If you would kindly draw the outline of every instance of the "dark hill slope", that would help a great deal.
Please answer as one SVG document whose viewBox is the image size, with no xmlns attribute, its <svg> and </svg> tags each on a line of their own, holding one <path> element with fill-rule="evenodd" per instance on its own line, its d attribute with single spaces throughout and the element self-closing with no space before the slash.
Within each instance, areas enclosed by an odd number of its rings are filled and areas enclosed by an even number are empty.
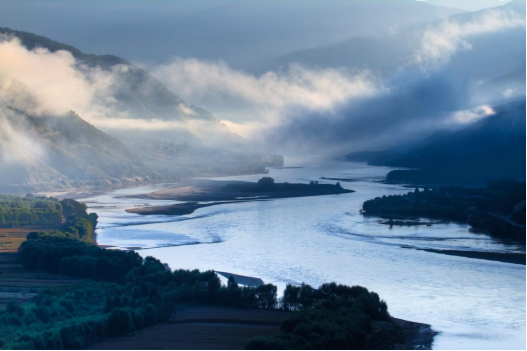
<svg viewBox="0 0 527 351">
<path fill-rule="evenodd" d="M 495 114 L 456 132 L 437 132 L 406 152 L 381 151 L 377 152 L 365 152 L 353 153 L 346 156 L 349 161 L 366 161 L 371 164 L 398 167 L 406 167 L 420 169 L 413 171 L 394 171 L 389 173 L 387 179 L 395 181 L 409 181 L 421 183 L 484 183 L 489 180 L 502 178 L 525 179 L 526 159 L 525 145 L 526 141 L 526 104 L 524 100 L 495 107 Z"/>
<path fill-rule="evenodd" d="M 525 178 L 526 160 L 525 146 L 526 142 L 526 127 L 525 112 L 526 106 L 524 102 L 508 104 L 495 108 L 496 114 L 457 132 L 445 135 L 426 145 L 418 147 L 414 152 L 418 155 L 416 166 L 423 169 L 439 171 L 448 168 L 450 172 L 457 172 L 475 176 L 479 174 L 494 178 L 504 177 Z"/>
</svg>

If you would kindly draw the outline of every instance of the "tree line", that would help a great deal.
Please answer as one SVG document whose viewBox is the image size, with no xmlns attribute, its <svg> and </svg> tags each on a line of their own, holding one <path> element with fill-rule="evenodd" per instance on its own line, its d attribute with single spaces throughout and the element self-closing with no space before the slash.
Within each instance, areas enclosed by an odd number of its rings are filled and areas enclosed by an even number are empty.
<svg viewBox="0 0 527 351">
<path fill-rule="evenodd" d="M 0 228 L 25 226 L 44 225 L 55 225 L 62 223 L 62 207 L 59 201 L 51 198 L 30 196 L 22 197 L 11 195 L 0 195 Z"/>
</svg>

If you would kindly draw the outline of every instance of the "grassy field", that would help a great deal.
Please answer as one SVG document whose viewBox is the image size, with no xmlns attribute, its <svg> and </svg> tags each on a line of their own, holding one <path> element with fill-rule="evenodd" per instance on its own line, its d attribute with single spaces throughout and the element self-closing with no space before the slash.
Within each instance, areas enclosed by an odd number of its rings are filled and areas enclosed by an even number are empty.
<svg viewBox="0 0 527 351">
<path fill-rule="evenodd" d="M 50 226 L 38 226 L 11 228 L 0 228 L 0 253 L 17 252 L 20 245 L 25 240 L 28 233 L 35 231 L 48 231 L 59 230 L 63 229 L 63 225 L 61 223 L 60 225 Z"/>
</svg>

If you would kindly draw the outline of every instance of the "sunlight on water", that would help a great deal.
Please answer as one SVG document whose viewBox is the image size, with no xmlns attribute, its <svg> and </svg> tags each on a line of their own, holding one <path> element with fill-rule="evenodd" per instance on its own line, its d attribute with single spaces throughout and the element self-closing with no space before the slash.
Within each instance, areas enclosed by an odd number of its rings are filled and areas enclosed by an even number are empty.
<svg viewBox="0 0 527 351">
<path fill-rule="evenodd" d="M 165 184 L 118 190 L 83 200 L 100 216 L 97 234 L 98 244 L 129 248 L 150 248 L 137 251 L 144 256 L 151 255 L 169 264 L 171 268 L 212 269 L 257 277 L 283 288 L 286 283 L 308 283 L 315 286 L 328 281 L 362 285 L 380 294 L 388 303 L 391 314 L 400 318 L 431 324 L 440 334 L 435 338 L 434 349 L 525 349 L 526 289 L 525 266 L 424 252 L 411 248 L 426 248 L 524 252 L 524 248 L 479 234 L 471 233 L 468 225 L 452 223 L 435 224 L 431 226 L 391 227 L 379 223 L 379 218 L 364 217 L 359 212 L 364 201 L 377 196 L 406 193 L 408 188 L 380 183 L 390 168 L 311 157 L 290 161 L 287 166 L 303 166 L 299 168 L 270 169 L 270 175 L 278 182 L 303 182 L 314 180 L 322 182 L 321 177 L 352 179 L 341 186 L 357 191 L 351 194 L 258 201 L 220 205 L 202 208 L 187 216 L 141 216 L 124 212 L 126 208 L 175 202 L 126 198 L 121 196 L 145 193 L 172 186 Z M 261 175 L 220 178 L 256 181 Z"/>
</svg>

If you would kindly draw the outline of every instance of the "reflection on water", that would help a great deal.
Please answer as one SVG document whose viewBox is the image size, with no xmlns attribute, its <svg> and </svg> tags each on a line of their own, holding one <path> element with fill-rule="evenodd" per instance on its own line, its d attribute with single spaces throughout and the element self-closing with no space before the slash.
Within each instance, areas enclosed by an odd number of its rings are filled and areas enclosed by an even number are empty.
<svg viewBox="0 0 527 351">
<path fill-rule="evenodd" d="M 362 216 L 359 212 L 364 201 L 377 196 L 405 193 L 408 188 L 380 183 L 389 168 L 318 158 L 307 158 L 303 160 L 288 161 L 288 166 L 304 166 L 300 168 L 270 169 L 270 175 L 278 182 L 302 182 L 314 180 L 335 183 L 320 177 L 353 179 L 353 182 L 341 182 L 342 187 L 357 191 L 349 194 L 224 204 L 202 208 L 188 216 L 141 216 L 124 212 L 128 207 L 174 203 L 165 201 L 123 198 L 124 195 L 145 193 L 169 186 L 165 184 L 118 190 L 83 200 L 101 217 L 97 232 L 99 244 L 130 248 L 149 248 L 138 252 L 143 256 L 152 255 L 169 264 L 171 268 L 188 268 L 211 269 L 258 277 L 284 288 L 285 284 L 306 282 L 315 286 L 327 281 L 363 285 L 379 293 L 388 303 L 390 311 L 396 317 L 432 324 L 433 328 L 441 332 L 433 347 L 439 349 L 490 349 L 525 348 L 525 277 L 525 266 L 437 254 L 409 249 L 401 246 L 425 248 L 525 252 L 523 246 L 503 242 L 483 234 L 471 233 L 467 225 L 454 223 L 435 224 L 431 226 L 392 227 L 378 223 L 378 218 Z M 261 175 L 221 178 L 256 181 Z"/>
</svg>

